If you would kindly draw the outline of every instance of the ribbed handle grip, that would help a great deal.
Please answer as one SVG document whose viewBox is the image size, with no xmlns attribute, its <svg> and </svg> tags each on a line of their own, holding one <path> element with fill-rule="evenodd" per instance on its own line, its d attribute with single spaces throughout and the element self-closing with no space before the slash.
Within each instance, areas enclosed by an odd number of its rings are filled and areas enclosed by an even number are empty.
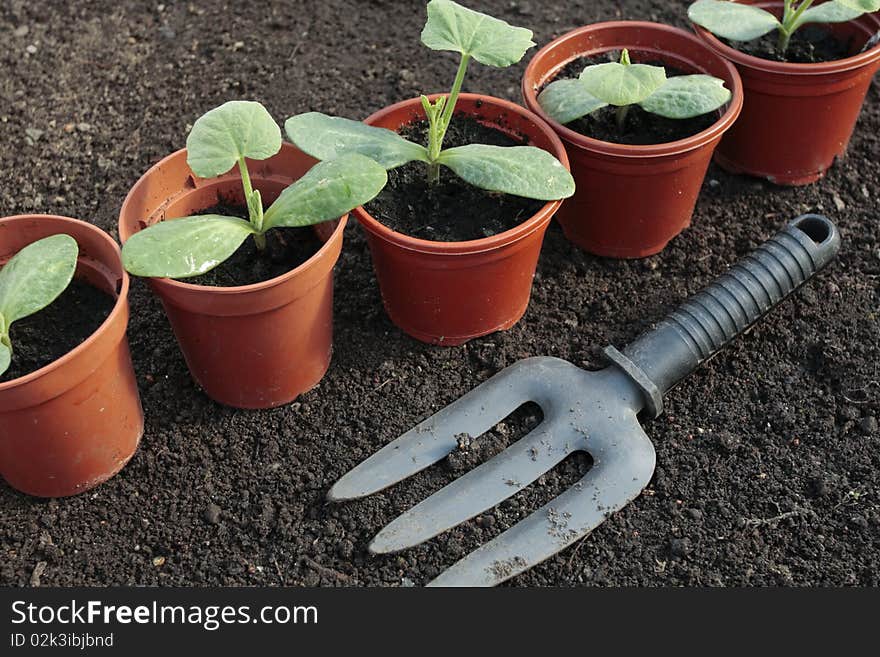
<svg viewBox="0 0 880 657">
<path fill-rule="evenodd" d="M 704 290 L 685 302 L 658 325 L 656 329 L 643 335 L 624 350 L 623 357 L 612 348 L 607 352 L 609 357 L 627 370 L 652 399 L 650 404 L 659 413 L 662 394 L 763 316 L 834 258 L 839 249 L 840 237 L 835 225 L 826 217 L 819 215 L 804 215 L 792 221 L 788 226 L 741 261 Z"/>
</svg>

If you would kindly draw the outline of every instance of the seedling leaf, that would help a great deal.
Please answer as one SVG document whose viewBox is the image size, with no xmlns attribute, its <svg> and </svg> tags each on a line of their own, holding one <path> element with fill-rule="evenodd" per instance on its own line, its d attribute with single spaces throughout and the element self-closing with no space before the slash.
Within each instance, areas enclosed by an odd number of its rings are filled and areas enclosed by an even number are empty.
<svg viewBox="0 0 880 657">
<path fill-rule="evenodd" d="M 748 41 L 759 37 L 781 27 L 780 21 L 772 14 L 755 6 L 740 4 L 726 0 L 699 0 L 689 7 L 688 16 L 691 21 L 705 28 L 717 36 L 736 41 Z"/>
<path fill-rule="evenodd" d="M 880 10 L 880 0 L 834 0 L 834 3 L 854 10 L 857 10 L 862 13 L 874 12 Z"/>
<path fill-rule="evenodd" d="M 801 15 L 792 29 L 792 32 L 805 24 L 810 23 L 833 23 L 844 22 L 855 19 L 865 12 L 866 10 L 852 6 L 863 3 L 855 2 L 849 3 L 842 0 L 833 0 L 808 9 Z M 876 3 L 880 8 L 880 0 Z"/>
<path fill-rule="evenodd" d="M 261 104 L 251 101 L 229 101 L 201 116 L 195 123 L 187 139 L 187 163 L 196 175 L 203 178 L 215 177 L 227 172 L 243 157 L 259 160 L 266 159 L 278 153 L 282 144 L 281 132 L 276 122 Z"/>
<path fill-rule="evenodd" d="M 487 190 L 542 200 L 555 200 L 572 196 L 576 187 L 571 175 L 559 161 L 549 153 L 536 147 L 524 146 L 505 147 L 475 144 L 446 149 L 440 154 L 439 162 L 448 167 L 468 183 Z"/>
<path fill-rule="evenodd" d="M 305 152 L 320 160 L 331 160 L 350 153 L 358 153 L 371 159 L 388 169 L 394 168 L 414 160 L 428 161 L 427 148 L 405 139 L 395 132 L 384 128 L 369 126 L 361 122 L 339 117 L 335 117 L 316 112 L 310 112 L 289 118 L 285 124 L 285 131 L 292 142 Z"/>
<path fill-rule="evenodd" d="M 623 106 L 641 102 L 657 90 L 666 80 L 665 68 L 641 64 L 631 64 L 611 62 L 586 67 L 578 79 L 587 92 L 597 99 L 610 105 Z M 625 50 L 623 60 L 629 60 Z"/>
<path fill-rule="evenodd" d="M 432 49 L 458 52 L 467 57 L 472 57 L 483 64 L 498 67 L 507 67 L 520 61 L 527 50 L 536 44 L 532 40 L 532 31 L 526 28 L 514 27 L 503 21 L 466 8 L 450 0 L 431 0 L 427 6 L 427 20 L 421 35 L 422 43 Z"/>
<path fill-rule="evenodd" d="M 155 277 L 188 278 L 206 273 L 230 257 L 248 236 L 257 232 L 249 222 L 235 217 L 209 214 L 162 221 L 135 234 L 127 240 L 122 249 L 123 264 L 127 271 L 138 276 Z"/>
<path fill-rule="evenodd" d="M 538 102 L 547 114 L 559 123 L 564 124 L 571 122 L 603 107 L 608 106 L 606 102 L 601 101 L 590 94 L 579 79 L 564 79 L 552 82 L 541 93 L 538 97 Z"/>
<path fill-rule="evenodd" d="M 673 119 L 685 119 L 695 117 L 716 110 L 730 100 L 731 93 L 724 85 L 723 80 L 707 75 L 698 74 L 672 77 L 668 79 L 664 85 L 641 103 L 641 107 L 651 113 Z"/>
<path fill-rule="evenodd" d="M 78 253 L 77 242 L 70 235 L 59 234 L 44 238 L 25 247 L 9 260 L 0 272 L 0 311 L 5 325 L 0 333 L 7 333 L 12 323 L 35 313 L 49 305 L 66 289 L 72 278 L 76 269 Z"/>
<path fill-rule="evenodd" d="M 0 342 L 0 375 L 2 375 L 8 368 L 11 362 L 11 358 L 12 354 L 11 349 L 4 343 Z"/>
<path fill-rule="evenodd" d="M 337 218 L 372 199 L 380 192 L 387 182 L 387 174 L 384 167 L 365 156 L 355 153 L 350 153 L 339 158 L 318 163 L 301 178 L 283 191 L 266 212 L 264 219 L 264 230 L 280 226 L 293 227 L 310 225 Z"/>
</svg>

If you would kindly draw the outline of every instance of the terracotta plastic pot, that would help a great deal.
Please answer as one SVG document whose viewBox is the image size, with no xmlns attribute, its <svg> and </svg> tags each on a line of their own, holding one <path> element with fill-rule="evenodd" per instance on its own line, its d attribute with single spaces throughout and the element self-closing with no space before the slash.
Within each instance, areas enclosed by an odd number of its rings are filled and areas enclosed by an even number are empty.
<svg viewBox="0 0 880 657">
<path fill-rule="evenodd" d="M 716 153 L 716 161 L 729 172 L 752 174 L 782 185 L 804 185 L 820 179 L 837 157 L 845 153 L 868 88 L 880 62 L 880 46 L 844 59 L 825 63 L 797 64 L 776 62 L 751 56 L 729 47 L 703 28 L 694 26 L 698 35 L 708 46 L 735 64 L 742 78 L 745 95 L 744 109 L 741 117 L 722 141 Z M 852 41 L 853 52 L 858 53 L 870 37 L 880 30 L 880 15 L 867 14 L 853 21 L 829 26 L 839 38 Z M 781 15 L 782 2 L 748 2 Z"/>
<path fill-rule="evenodd" d="M 656 23 L 620 21 L 601 23 L 580 28 L 559 37 L 540 50 L 529 63 L 523 78 L 522 91 L 526 105 L 549 123 L 565 143 L 577 187 L 576 194 L 565 202 L 557 216 L 568 239 L 587 251 L 604 256 L 624 258 L 639 258 L 657 253 L 689 224 L 711 156 L 720 139 L 736 120 L 743 104 L 741 84 L 735 68 L 687 31 Z M 733 98 L 717 122 L 704 131 L 682 140 L 654 145 L 623 145 L 597 140 L 580 134 L 551 119 L 538 104 L 537 95 L 569 62 L 583 56 L 593 56 L 627 47 L 637 60 L 659 61 L 687 72 L 708 74 L 723 79 Z"/>
<path fill-rule="evenodd" d="M 160 298 L 194 380 L 216 401 L 239 408 L 266 408 L 285 404 L 317 385 L 329 367 L 332 344 L 333 269 L 341 250 L 347 216 L 314 227 L 324 246 L 306 262 L 286 274 L 261 283 L 235 287 L 200 286 L 166 278 L 152 278 L 149 283 Z M 237 170 L 213 179 L 196 178 L 186 163 L 186 150 L 180 150 L 156 164 L 133 186 L 121 208 L 118 233 L 123 242 L 138 231 L 153 223 L 189 215 L 217 204 L 219 200 L 244 205 L 241 181 Z M 247 161 L 254 188 L 260 191 L 267 207 L 286 187 L 306 173 L 317 161 L 287 143 L 277 155 L 262 161 Z"/>
<path fill-rule="evenodd" d="M 65 233 L 76 239 L 80 251 L 76 277 L 116 298 L 115 305 L 104 323 L 84 342 L 54 362 L 32 373 L 0 384 L 0 473 L 11 486 L 23 492 L 40 497 L 62 497 L 84 492 L 110 478 L 125 466 L 136 450 L 143 432 L 144 420 L 126 335 L 129 312 L 128 299 L 129 279 L 122 266 L 118 246 L 108 235 L 93 225 L 71 218 L 47 215 L 21 215 L 0 219 L 0 265 L 29 244 L 48 236 Z"/>
<path fill-rule="evenodd" d="M 561 201 L 546 203 L 536 214 L 514 228 L 491 237 L 461 242 L 438 242 L 411 237 L 387 228 L 361 207 L 353 211 L 366 233 L 384 305 L 391 320 L 406 333 L 424 342 L 448 346 L 459 345 L 473 338 L 511 327 L 523 316 L 528 306 L 533 278 L 546 229 Z M 568 161 L 562 144 L 550 128 L 537 116 L 510 102 L 478 94 L 460 94 L 456 112 L 472 115 L 485 124 L 517 136 L 526 135 L 531 145 L 548 150 L 568 168 Z M 420 100 L 414 99 L 395 104 L 370 116 L 365 123 L 395 130 L 426 117 Z"/>
</svg>

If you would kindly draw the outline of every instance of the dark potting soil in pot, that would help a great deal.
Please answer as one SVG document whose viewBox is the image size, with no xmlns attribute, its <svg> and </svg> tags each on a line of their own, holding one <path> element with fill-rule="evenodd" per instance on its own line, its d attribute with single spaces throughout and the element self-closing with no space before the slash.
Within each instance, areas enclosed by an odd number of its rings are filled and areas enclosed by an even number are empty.
<svg viewBox="0 0 880 657">
<path fill-rule="evenodd" d="M 179 280 L 191 284 L 218 287 L 232 287 L 254 284 L 273 279 L 290 271 L 305 262 L 318 252 L 323 244 L 314 231 L 312 226 L 300 228 L 276 228 L 265 233 L 267 245 L 264 251 L 258 251 L 254 238 L 248 237 L 232 256 L 210 271 L 200 276 Z M 217 214 L 237 217 L 247 220 L 248 214 L 246 208 L 222 202 L 197 214 Z"/>
<path fill-rule="evenodd" d="M 566 124 L 568 128 L 586 136 L 606 142 L 631 145 L 646 145 L 667 143 L 690 137 L 708 128 L 719 119 L 719 111 L 688 119 L 679 120 L 666 118 L 647 112 L 635 104 L 629 108 L 623 132 L 618 126 L 616 113 L 618 108 L 609 106 L 600 109 L 586 116 Z M 620 51 L 611 51 L 601 56 L 593 57 L 580 57 L 567 64 L 553 80 L 572 79 L 577 78 L 586 66 L 620 60 Z M 667 77 L 674 77 L 689 73 L 666 65 L 659 61 L 636 61 L 633 62 L 665 67 Z"/>
<path fill-rule="evenodd" d="M 426 164 L 419 162 L 413 162 L 388 172 L 389 182 L 380 194 L 364 207 L 376 219 L 393 230 L 417 238 L 442 242 L 468 241 L 492 236 L 511 229 L 530 218 L 544 206 L 546 202 L 511 195 L 486 191 L 466 183 L 446 167 L 441 167 L 439 184 L 428 185 Z M 444 140 L 444 149 L 474 143 L 501 146 L 527 145 L 525 139 L 516 140 L 505 132 L 481 123 L 472 117 L 458 115 L 453 118 Z M 403 136 L 416 143 L 427 144 L 428 121 L 419 121 L 400 131 Z"/>
<path fill-rule="evenodd" d="M 731 47 L 751 56 L 774 61 L 792 63 L 817 63 L 834 61 L 846 58 L 854 54 L 852 39 L 842 40 L 834 36 L 828 29 L 818 25 L 808 25 L 795 32 L 790 39 L 789 45 L 784 55 L 780 54 L 777 47 L 778 35 L 775 30 L 759 39 L 747 42 L 737 42 L 722 40 Z"/>
<path fill-rule="evenodd" d="M 103 323 L 115 306 L 115 298 L 85 282 L 74 279 L 62 294 L 51 304 L 42 310 L 13 324 L 10 335 L 13 346 L 13 355 L 10 367 L 0 377 L 0 381 L 8 381 L 26 375 L 51 363 L 63 356 L 89 338 Z"/>
</svg>

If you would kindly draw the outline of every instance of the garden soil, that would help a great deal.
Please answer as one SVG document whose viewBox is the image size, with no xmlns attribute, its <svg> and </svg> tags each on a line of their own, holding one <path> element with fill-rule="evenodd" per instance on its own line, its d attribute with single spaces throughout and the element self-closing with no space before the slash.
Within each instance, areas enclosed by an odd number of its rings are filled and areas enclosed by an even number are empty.
<svg viewBox="0 0 880 657">
<path fill-rule="evenodd" d="M 799 213 L 817 211 L 835 218 L 844 234 L 842 254 L 828 270 L 669 395 L 663 416 L 645 426 L 657 447 L 657 473 L 643 494 L 584 540 L 510 582 L 514 585 L 880 585 L 880 240 L 877 201 L 880 194 L 880 90 L 873 84 L 846 158 L 816 185 L 791 190 L 710 168 L 692 225 L 659 255 L 635 262 L 595 258 L 571 246 L 554 223 L 547 234 L 528 312 L 515 328 L 450 349 L 418 344 L 393 326 L 383 311 L 362 230 L 351 222 L 336 276 L 335 350 L 330 371 L 318 387 L 288 406 L 268 411 L 239 411 L 213 404 L 192 382 L 157 299 L 141 279 L 132 283 L 130 340 L 147 423 L 141 448 L 121 474 L 91 492 L 69 499 L 38 500 L 0 485 L 0 585 L 420 585 L 566 488 L 588 467 L 588 459 L 575 456 L 499 507 L 421 546 L 393 556 L 372 557 L 365 546 L 384 523 L 506 445 L 539 418 L 529 406 L 469 448 L 399 486 L 360 501 L 328 505 L 325 492 L 338 477 L 399 434 L 503 368 L 526 356 L 556 355 L 588 368 L 601 367 L 604 344 L 624 345 Z M 231 98 L 257 99 L 279 120 L 312 109 L 359 119 L 394 101 L 448 89 L 456 70 L 455 56 L 427 51 L 418 41 L 424 13 L 389 1 L 264 2 L 259 9 L 227 1 L 6 0 L 0 8 L 0 213 L 49 212 L 83 218 L 115 234 L 117 213 L 128 189 L 155 161 L 182 146 L 192 122 L 203 112 Z M 686 1 L 479 1 L 475 7 L 534 29 L 539 44 L 585 23 L 621 18 L 657 20 L 685 26 Z M 517 101 L 525 62 L 504 71 L 473 64 L 465 88 Z"/>
</svg>

